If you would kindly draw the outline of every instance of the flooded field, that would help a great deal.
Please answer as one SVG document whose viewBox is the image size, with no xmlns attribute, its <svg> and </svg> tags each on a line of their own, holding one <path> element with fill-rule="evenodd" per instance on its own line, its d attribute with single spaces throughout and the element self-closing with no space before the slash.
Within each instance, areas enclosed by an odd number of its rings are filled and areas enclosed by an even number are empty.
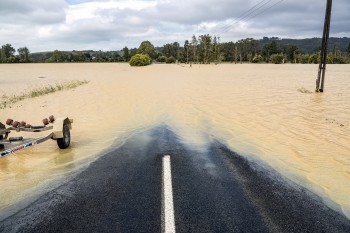
<svg viewBox="0 0 350 233">
<path fill-rule="evenodd" d="M 0 66 L 0 102 L 14 94 L 19 95 L 35 87 L 73 80 L 86 80 L 90 82 L 76 88 L 20 101 L 0 111 L 0 121 L 4 123 L 7 118 L 27 121 L 33 125 L 40 124 L 42 119 L 52 114 L 56 116 L 67 116 L 74 119 L 71 146 L 68 150 L 59 150 L 55 142 L 51 141 L 0 159 L 0 211 L 12 207 L 42 191 L 53 187 L 100 156 L 102 152 L 113 145 L 117 146 L 134 133 L 162 124 L 166 125 L 178 135 L 189 146 L 204 148 L 214 140 L 218 140 L 243 156 L 263 161 L 291 180 L 321 196 L 331 207 L 342 212 L 350 219 L 350 65 L 328 65 L 324 94 L 314 93 L 317 65 L 239 65 L 229 64 L 200 66 L 170 65 L 156 65 L 140 68 L 133 68 L 126 64 L 17 64 Z"/>
</svg>

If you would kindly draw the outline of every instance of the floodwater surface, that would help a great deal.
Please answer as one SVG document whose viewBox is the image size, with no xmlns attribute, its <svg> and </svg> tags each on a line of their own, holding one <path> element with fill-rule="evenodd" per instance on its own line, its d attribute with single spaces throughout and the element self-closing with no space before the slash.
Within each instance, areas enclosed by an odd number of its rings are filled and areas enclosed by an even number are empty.
<svg viewBox="0 0 350 233">
<path fill-rule="evenodd" d="M 42 119 L 52 114 L 56 116 L 67 116 L 74 119 L 71 148 L 60 151 L 53 140 L 0 159 L 0 211 L 12 207 L 38 193 L 54 186 L 95 160 L 109 147 L 121 145 L 127 138 L 141 130 L 160 125 L 166 125 L 182 139 L 184 143 L 197 148 L 204 148 L 214 140 L 219 141 L 243 156 L 264 162 L 289 179 L 322 197 L 328 205 L 350 217 L 350 65 L 328 65 L 324 93 L 313 93 L 318 65 L 252 65 L 248 64 L 194 65 L 190 67 L 186 65 L 152 65 L 147 67 L 137 68 L 124 64 L 27 64 L 1 65 L 0 88 L 0 102 L 12 95 L 19 95 L 35 87 L 73 80 L 86 80 L 91 82 L 71 90 L 67 90 L 21 101 L 4 109 L 0 109 L 0 121 L 5 122 L 7 118 L 28 122 L 33 125 L 40 124 Z"/>
</svg>

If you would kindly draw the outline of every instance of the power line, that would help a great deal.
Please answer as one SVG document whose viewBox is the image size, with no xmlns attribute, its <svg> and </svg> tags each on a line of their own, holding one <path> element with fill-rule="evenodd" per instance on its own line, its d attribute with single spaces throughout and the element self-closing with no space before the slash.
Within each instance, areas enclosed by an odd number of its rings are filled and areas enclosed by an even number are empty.
<svg viewBox="0 0 350 233">
<path fill-rule="evenodd" d="M 229 24 L 231 24 L 237 21 L 246 16 L 246 14 L 248 14 L 257 7 L 261 4 L 265 2 L 267 0 L 262 0 L 246 11 L 244 12 L 240 15 L 234 19 L 233 18 L 231 23 L 228 23 Z M 223 28 L 229 27 L 228 26 L 227 23 L 223 23 L 221 24 L 223 24 L 222 27 Z"/>
<path fill-rule="evenodd" d="M 234 19 L 229 23 L 228 23 L 225 25 L 219 30 L 216 33 L 227 30 L 228 29 L 235 24 L 236 24 L 244 19 L 248 17 L 255 12 L 260 9 L 273 0 L 268 0 L 270 1 L 264 2 L 267 0 L 262 0 L 264 1 L 261 1 L 245 12 L 241 14 L 241 15 Z"/>
<path fill-rule="evenodd" d="M 261 15 L 272 8 L 278 5 L 279 4 L 280 4 L 284 1 L 286 0 L 279 0 L 281 1 L 277 2 L 264 10 L 261 12 L 255 15 L 249 19 L 248 19 L 242 22 L 246 22 L 260 15 Z"/>
<path fill-rule="evenodd" d="M 267 0 L 263 0 L 258 3 L 243 13 L 238 17 L 236 19 L 224 26 L 219 30 L 214 33 L 219 35 L 228 31 L 236 24 L 247 22 L 256 17 L 263 14 L 267 11 L 281 3 L 285 0 L 280 0 L 277 2 L 273 3 L 273 0 L 268 0 L 270 1 L 264 2 Z M 272 3 L 274 4 L 268 4 Z"/>
<path fill-rule="evenodd" d="M 285 0 L 281 0 L 278 2 L 270 5 L 268 4 L 272 2 L 272 0 L 269 0 L 269 1 L 265 3 L 244 17 L 238 20 L 224 30 L 220 31 L 220 33 L 224 33 L 228 31 L 236 24 L 247 22 L 256 17 L 262 14 L 279 4 Z"/>
</svg>

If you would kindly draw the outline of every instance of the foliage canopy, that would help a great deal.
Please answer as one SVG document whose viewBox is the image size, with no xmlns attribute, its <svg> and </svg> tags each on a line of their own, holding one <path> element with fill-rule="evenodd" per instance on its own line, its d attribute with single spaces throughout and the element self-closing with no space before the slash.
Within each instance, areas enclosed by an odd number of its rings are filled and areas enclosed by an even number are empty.
<svg viewBox="0 0 350 233">
<path fill-rule="evenodd" d="M 173 57 L 177 62 L 190 64 L 194 63 L 201 64 L 205 64 L 227 62 L 236 63 L 251 62 L 255 63 L 266 62 L 281 63 L 281 54 L 283 57 L 282 62 L 297 63 L 319 63 L 319 57 L 321 38 L 303 39 L 299 40 L 291 39 L 282 39 L 275 37 L 269 38 L 265 37 L 259 40 L 251 38 L 242 39 L 235 42 L 227 42 L 221 43 L 219 37 L 206 34 L 205 35 L 193 36 L 184 41 L 183 45 L 177 42 L 169 43 L 157 48 L 149 41 L 143 41 L 138 48 L 129 48 L 125 46 L 122 50 L 116 51 L 95 51 L 91 50 L 75 51 L 62 51 L 58 50 L 52 51 L 31 53 L 27 47 L 23 47 L 16 50 L 11 44 L 7 44 L 0 46 L 0 63 L 57 62 L 128 62 L 132 56 L 137 54 L 148 55 L 151 60 L 156 60 L 159 62 L 173 62 Z M 350 63 L 350 38 L 330 38 L 329 43 L 328 63 L 337 64 Z"/>
<path fill-rule="evenodd" d="M 131 58 L 129 62 L 130 66 L 146 66 L 151 64 L 151 59 L 148 55 L 140 54 L 136 54 L 132 57 Z"/>
</svg>

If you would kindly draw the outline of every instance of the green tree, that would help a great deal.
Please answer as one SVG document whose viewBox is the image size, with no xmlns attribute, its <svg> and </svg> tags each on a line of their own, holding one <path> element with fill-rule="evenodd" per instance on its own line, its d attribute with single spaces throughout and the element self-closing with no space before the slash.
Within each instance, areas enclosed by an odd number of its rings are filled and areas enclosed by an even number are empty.
<svg viewBox="0 0 350 233">
<path fill-rule="evenodd" d="M 272 63 L 276 64 L 280 64 L 284 63 L 284 55 L 282 54 L 272 54 L 270 58 Z"/>
<path fill-rule="evenodd" d="M 51 62 L 62 62 L 66 61 L 67 58 L 64 53 L 58 50 L 55 50 L 49 60 Z"/>
<path fill-rule="evenodd" d="M 234 42 L 225 42 L 227 43 L 222 43 L 221 46 L 221 50 L 224 57 L 224 61 L 226 61 L 233 62 L 235 59 L 235 48 L 236 46 Z"/>
<path fill-rule="evenodd" d="M 7 62 L 7 59 L 13 56 L 14 56 L 15 51 L 16 51 L 12 46 L 11 44 L 5 44 L 7 45 L 3 45 L 1 49 L 1 58 L 2 62 Z"/>
<path fill-rule="evenodd" d="M 172 56 L 177 59 L 179 60 L 180 48 L 180 44 L 177 42 L 175 42 L 171 44 L 165 44 L 162 49 L 161 51 L 164 56 L 168 57 Z"/>
<path fill-rule="evenodd" d="M 198 52 L 197 53 L 198 49 L 198 41 L 195 35 L 192 36 L 191 46 L 192 54 L 192 58 L 194 62 L 199 63 Z M 190 61 L 192 61 L 191 58 Z"/>
<path fill-rule="evenodd" d="M 347 52 L 350 57 L 350 42 L 347 48 Z"/>
<path fill-rule="evenodd" d="M 333 53 L 328 53 L 327 56 L 327 63 L 330 64 L 334 64 L 335 62 L 335 58 Z"/>
<path fill-rule="evenodd" d="M 87 61 L 87 60 L 83 52 L 77 51 L 75 51 L 71 53 L 70 57 L 70 61 L 73 62 L 83 62 Z M 63 61 L 58 61 L 61 62 Z"/>
<path fill-rule="evenodd" d="M 176 54 L 173 48 L 172 44 L 165 44 L 161 50 L 162 54 L 167 57 L 174 56 L 172 55 L 176 56 Z"/>
<path fill-rule="evenodd" d="M 257 54 L 253 57 L 252 62 L 255 63 L 259 63 L 263 62 L 264 59 L 263 58 L 260 54 Z"/>
<path fill-rule="evenodd" d="M 315 54 L 311 54 L 308 59 L 308 63 L 313 64 L 319 64 L 320 62 L 320 54 L 318 53 L 313 53 Z"/>
<path fill-rule="evenodd" d="M 191 54 L 190 53 L 190 44 L 188 40 L 185 40 L 184 45 L 184 53 L 186 64 L 187 64 L 189 63 Z"/>
<path fill-rule="evenodd" d="M 90 62 L 92 59 L 92 57 L 90 53 L 88 52 L 87 52 L 83 53 L 83 54 L 85 58 L 85 62 L 86 61 Z"/>
<path fill-rule="evenodd" d="M 257 52 L 259 48 L 259 42 L 256 40 L 252 38 L 248 38 L 240 40 L 236 43 L 237 49 L 241 58 L 241 60 L 250 62 L 254 56 Z"/>
<path fill-rule="evenodd" d="M 126 62 L 129 61 L 130 57 L 130 56 L 128 47 L 125 46 L 122 51 L 122 56 L 125 62 L 126 60 Z"/>
<path fill-rule="evenodd" d="M 212 37 L 208 34 L 204 35 L 200 35 L 199 38 L 199 55 L 201 63 L 206 64 L 210 64 L 211 59 L 212 55 Z"/>
<path fill-rule="evenodd" d="M 305 64 L 309 63 L 309 55 L 307 54 L 297 54 L 296 57 L 296 63 Z"/>
<path fill-rule="evenodd" d="M 276 41 L 272 41 L 271 43 L 267 44 L 264 45 L 262 52 L 263 55 L 266 59 L 268 63 L 270 60 L 270 56 L 274 55 L 275 54 L 281 53 L 281 51 L 279 47 L 278 46 Z"/>
<path fill-rule="evenodd" d="M 148 41 L 143 41 L 140 45 L 138 49 L 138 53 L 145 55 L 147 55 L 153 59 L 156 55 L 156 51 L 152 43 Z"/>
<path fill-rule="evenodd" d="M 25 63 L 29 62 L 29 55 L 30 53 L 28 48 L 26 47 L 22 47 L 24 48 L 20 48 L 16 51 L 18 51 L 18 55 L 20 60 L 20 62 L 25 62 Z"/>
<path fill-rule="evenodd" d="M 14 55 L 10 56 L 7 60 L 7 63 L 19 63 L 20 61 L 18 57 L 16 56 L 12 56 Z"/>
<path fill-rule="evenodd" d="M 0 63 L 4 62 L 3 61 L 4 54 L 3 53 L 2 47 L 0 47 Z"/>
<path fill-rule="evenodd" d="M 221 63 L 222 59 L 221 48 L 220 41 L 220 37 L 216 37 L 216 35 L 213 40 L 213 57 L 215 64 Z"/>
<path fill-rule="evenodd" d="M 287 60 L 291 62 L 292 63 L 296 63 L 296 56 L 298 52 L 298 48 L 294 45 L 288 45 L 284 46 L 284 53 L 286 54 Z"/>
<path fill-rule="evenodd" d="M 347 58 L 343 56 L 336 56 L 338 57 L 334 57 L 333 63 L 336 64 L 346 64 L 347 62 Z"/>
</svg>

